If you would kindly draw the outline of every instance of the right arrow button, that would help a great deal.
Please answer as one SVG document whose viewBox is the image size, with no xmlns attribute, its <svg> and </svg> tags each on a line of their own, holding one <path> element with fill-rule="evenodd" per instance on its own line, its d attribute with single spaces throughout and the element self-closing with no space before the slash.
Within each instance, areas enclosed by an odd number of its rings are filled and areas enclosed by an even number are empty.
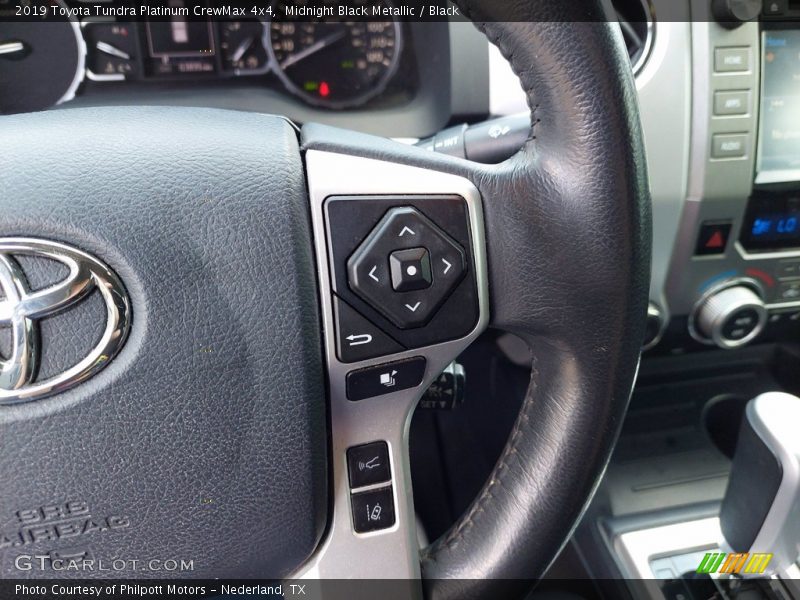
<svg viewBox="0 0 800 600">
<path fill-rule="evenodd" d="M 449 272 L 452 267 L 452 263 L 447 260 L 448 259 L 442 258 L 442 262 L 444 263 L 445 267 L 443 273 L 445 275 Z"/>
<path fill-rule="evenodd" d="M 463 254 L 455 248 L 449 248 L 443 251 L 436 258 L 437 268 L 435 273 L 449 285 L 461 279 L 465 271 Z"/>
</svg>

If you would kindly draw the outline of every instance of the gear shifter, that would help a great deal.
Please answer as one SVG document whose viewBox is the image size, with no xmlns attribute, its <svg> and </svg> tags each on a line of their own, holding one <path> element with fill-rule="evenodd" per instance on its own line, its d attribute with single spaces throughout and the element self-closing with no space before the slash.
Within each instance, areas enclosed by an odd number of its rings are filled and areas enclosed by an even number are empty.
<svg viewBox="0 0 800 600">
<path fill-rule="evenodd" d="M 779 391 L 760 395 L 748 403 L 740 431 L 730 477 L 720 513 L 720 525 L 727 544 L 734 553 L 769 553 L 773 555 L 765 571 L 745 568 L 738 572 L 743 576 L 766 575 L 784 572 L 795 563 L 800 553 L 800 431 L 800 398 Z"/>
</svg>

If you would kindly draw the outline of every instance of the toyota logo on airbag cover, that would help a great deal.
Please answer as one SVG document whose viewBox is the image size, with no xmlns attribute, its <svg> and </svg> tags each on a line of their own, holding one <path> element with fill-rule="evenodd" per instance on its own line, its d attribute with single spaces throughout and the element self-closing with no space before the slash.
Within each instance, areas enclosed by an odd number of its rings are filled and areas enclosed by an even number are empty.
<svg viewBox="0 0 800 600">
<path fill-rule="evenodd" d="M 0 327 L 10 329 L 11 343 L 9 356 L 0 356 L 0 406 L 31 401 L 63 392 L 88 379 L 105 367 L 122 347 L 127 335 L 131 319 L 130 302 L 121 281 L 108 267 L 93 257 L 77 249 L 58 243 L 38 239 L 16 238 L 0 238 Z M 36 378 L 42 350 L 39 332 L 39 321 L 69 308 L 87 299 L 95 289 L 102 298 L 106 309 L 106 323 L 100 341 L 87 355 L 61 373 L 40 381 Z M 43 289 L 32 290 L 21 266 L 15 257 L 26 256 L 60 262 L 70 271 L 67 277 Z"/>
</svg>

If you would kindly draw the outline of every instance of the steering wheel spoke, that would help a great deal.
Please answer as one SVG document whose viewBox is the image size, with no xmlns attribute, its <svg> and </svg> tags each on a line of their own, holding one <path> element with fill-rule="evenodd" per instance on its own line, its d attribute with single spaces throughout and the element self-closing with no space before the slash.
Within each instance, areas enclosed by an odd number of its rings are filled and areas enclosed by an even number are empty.
<svg viewBox="0 0 800 600">
<path fill-rule="evenodd" d="M 309 149 L 305 155 L 320 290 L 329 396 L 333 507 L 326 537 L 316 557 L 298 573 L 297 577 L 420 579 L 420 565 L 408 454 L 408 430 L 412 412 L 422 394 L 447 365 L 485 329 L 489 319 L 488 292 L 482 206 L 477 188 L 466 178 L 434 170 L 353 155 Z M 383 302 L 394 302 L 412 314 L 433 305 L 424 325 L 395 320 L 403 315 L 387 309 Z M 404 275 L 411 281 L 410 291 L 396 284 Z M 421 271 L 427 271 L 432 282 L 416 281 Z M 397 260 L 398 253 L 412 256 L 405 262 Z M 393 339 L 387 346 L 379 335 Z"/>
</svg>

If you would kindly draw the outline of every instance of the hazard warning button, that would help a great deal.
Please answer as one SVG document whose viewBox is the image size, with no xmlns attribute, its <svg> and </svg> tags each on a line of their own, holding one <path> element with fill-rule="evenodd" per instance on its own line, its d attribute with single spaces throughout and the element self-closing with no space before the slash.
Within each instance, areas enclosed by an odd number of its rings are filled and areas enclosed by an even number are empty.
<svg viewBox="0 0 800 600">
<path fill-rule="evenodd" d="M 732 225 L 730 221 L 716 221 L 712 222 L 704 222 L 701 226 L 695 253 L 697 255 L 707 255 L 724 254 L 727 244 Z"/>
</svg>

